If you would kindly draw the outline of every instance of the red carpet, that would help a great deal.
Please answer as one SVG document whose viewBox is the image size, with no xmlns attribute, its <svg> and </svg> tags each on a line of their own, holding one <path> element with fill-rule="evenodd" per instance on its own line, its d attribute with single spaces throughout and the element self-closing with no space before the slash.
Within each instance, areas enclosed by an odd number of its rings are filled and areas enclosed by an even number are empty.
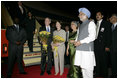
<svg viewBox="0 0 118 79">
<path fill-rule="evenodd" d="M 68 68 L 64 68 L 64 73 L 61 77 L 59 74 L 57 76 L 53 75 L 55 74 L 54 65 L 52 68 L 51 73 L 53 74 L 49 75 L 45 72 L 43 76 L 40 76 L 41 71 L 40 66 L 41 65 L 27 67 L 24 68 L 25 70 L 28 74 L 25 75 L 19 74 L 18 66 L 16 65 L 15 64 L 12 77 L 15 78 L 67 78 Z M 7 68 L 4 66 L 2 66 L 1 70 L 2 68 L 2 76 L 6 77 L 6 72 Z"/>
</svg>

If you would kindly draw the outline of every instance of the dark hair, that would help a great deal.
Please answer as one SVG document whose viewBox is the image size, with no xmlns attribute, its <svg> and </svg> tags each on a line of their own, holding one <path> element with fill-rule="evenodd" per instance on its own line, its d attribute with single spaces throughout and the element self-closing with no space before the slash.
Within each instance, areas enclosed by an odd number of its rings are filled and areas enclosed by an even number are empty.
<svg viewBox="0 0 118 79">
<path fill-rule="evenodd" d="M 51 23 L 51 19 L 48 17 L 47 17 L 44 19 L 48 18 L 50 21 Z"/>
<path fill-rule="evenodd" d="M 16 18 L 17 19 L 19 20 L 19 18 L 18 17 L 14 17 L 13 20 L 14 22 Z"/>
<path fill-rule="evenodd" d="M 28 11 L 27 14 L 30 13 L 32 14 L 32 11 Z"/>
<path fill-rule="evenodd" d="M 56 23 L 59 22 L 60 24 L 61 26 L 62 24 L 62 22 L 60 21 L 56 21 Z"/>
<path fill-rule="evenodd" d="M 104 13 L 101 11 L 99 11 L 96 13 L 100 12 L 102 16 L 103 15 L 104 17 Z"/>
<path fill-rule="evenodd" d="M 115 14 L 112 14 L 112 16 L 116 16 L 117 18 L 117 14 L 113 13 Z"/>
</svg>

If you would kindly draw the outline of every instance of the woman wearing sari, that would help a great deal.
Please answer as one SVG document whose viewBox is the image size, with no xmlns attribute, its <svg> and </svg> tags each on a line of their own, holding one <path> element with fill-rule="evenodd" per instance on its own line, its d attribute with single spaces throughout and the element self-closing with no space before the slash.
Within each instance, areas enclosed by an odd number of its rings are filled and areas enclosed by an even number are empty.
<svg viewBox="0 0 118 79">
<path fill-rule="evenodd" d="M 68 56 L 70 53 L 70 67 L 67 77 L 70 78 L 81 78 L 82 77 L 81 70 L 79 67 L 75 66 L 74 65 L 75 55 L 76 47 L 74 46 L 74 42 L 75 42 L 78 34 L 77 30 L 77 26 L 78 26 L 76 21 L 72 21 L 71 23 L 71 27 L 72 31 L 69 35 L 69 41 L 66 54 Z"/>
</svg>

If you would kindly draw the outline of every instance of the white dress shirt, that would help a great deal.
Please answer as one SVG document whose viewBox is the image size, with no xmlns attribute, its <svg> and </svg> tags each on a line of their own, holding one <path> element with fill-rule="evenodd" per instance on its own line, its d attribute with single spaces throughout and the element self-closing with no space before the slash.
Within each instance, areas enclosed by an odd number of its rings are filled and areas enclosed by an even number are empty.
<svg viewBox="0 0 118 79">
<path fill-rule="evenodd" d="M 14 25 L 17 29 L 19 32 L 19 25 L 14 24 Z"/>
<path fill-rule="evenodd" d="M 117 21 L 114 25 L 114 29 L 117 25 Z"/>
<path fill-rule="evenodd" d="M 82 40 L 80 40 L 81 45 L 82 44 L 85 43 L 89 43 L 95 40 L 96 32 L 96 26 L 94 22 L 92 21 L 91 21 L 88 26 L 88 30 L 89 34 L 88 37 L 87 37 Z"/>
<path fill-rule="evenodd" d="M 99 32 L 100 27 L 101 23 L 103 20 L 102 18 L 101 20 L 97 21 L 97 23 L 96 27 L 97 25 L 96 30 L 96 39 L 97 39 Z"/>
<path fill-rule="evenodd" d="M 23 10 L 22 6 L 20 6 L 18 7 L 20 8 L 22 15 L 24 11 Z"/>
</svg>

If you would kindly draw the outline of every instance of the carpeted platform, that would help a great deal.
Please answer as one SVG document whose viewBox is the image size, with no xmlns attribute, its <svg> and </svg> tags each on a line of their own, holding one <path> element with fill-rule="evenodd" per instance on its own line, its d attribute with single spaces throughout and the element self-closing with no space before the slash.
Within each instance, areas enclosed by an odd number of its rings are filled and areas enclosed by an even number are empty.
<svg viewBox="0 0 118 79">
<path fill-rule="evenodd" d="M 25 70 L 28 74 L 25 75 L 19 74 L 19 72 L 17 64 L 15 64 L 12 77 L 15 78 L 67 78 L 68 68 L 64 68 L 64 73 L 61 77 L 59 74 L 57 76 L 53 75 L 55 74 L 54 65 L 52 68 L 51 73 L 53 74 L 49 75 L 45 72 L 43 76 L 40 76 L 41 71 L 40 66 L 40 65 L 31 66 L 27 67 L 24 67 Z M 2 77 L 4 77 L 6 78 L 7 66 L 7 65 L 3 65 L 5 66 L 2 66 L 2 71 L 1 69 Z"/>
</svg>

